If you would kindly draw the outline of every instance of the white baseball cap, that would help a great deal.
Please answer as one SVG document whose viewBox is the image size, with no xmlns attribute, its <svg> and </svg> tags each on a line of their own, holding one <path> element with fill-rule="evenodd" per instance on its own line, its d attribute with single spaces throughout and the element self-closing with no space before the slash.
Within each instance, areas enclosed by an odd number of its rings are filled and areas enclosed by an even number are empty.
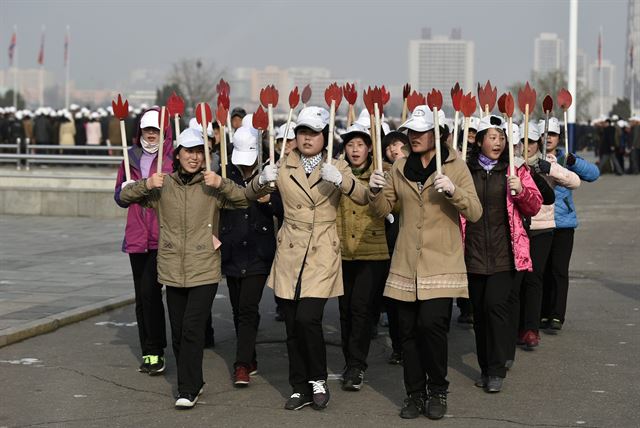
<svg viewBox="0 0 640 428">
<path fill-rule="evenodd" d="M 501 116 L 493 115 L 485 116 L 480 120 L 477 131 L 480 132 L 490 129 L 502 129 L 502 124 L 503 126 L 504 121 Z"/>
<path fill-rule="evenodd" d="M 549 133 L 553 133 L 560 134 L 560 125 L 558 119 L 554 117 L 550 117 L 549 120 L 548 127 L 548 131 Z M 538 122 L 539 131 L 541 135 L 544 133 L 545 125 L 545 121 L 546 120 L 542 119 Z"/>
<path fill-rule="evenodd" d="M 154 128 L 160 130 L 159 123 L 159 113 L 154 110 L 150 110 L 145 112 L 140 121 L 140 129 L 144 129 L 148 127 Z"/>
<path fill-rule="evenodd" d="M 254 164 L 257 158 L 258 152 L 258 145 L 256 135 L 250 128 L 244 127 L 239 127 L 234 134 L 233 143 L 233 150 L 231 162 L 235 165 L 239 165 L 250 166 Z"/>
<path fill-rule="evenodd" d="M 519 128 L 517 124 L 512 124 L 512 129 L 511 131 L 512 135 L 510 139 L 508 138 L 509 142 L 513 145 L 517 145 L 520 141 L 520 133 Z M 508 137 L 508 122 L 506 121 L 505 121 L 502 128 L 506 136 Z"/>
<path fill-rule="evenodd" d="M 366 144 L 370 145 L 372 142 L 370 134 L 367 128 L 359 123 L 355 122 L 340 136 L 345 144 L 350 140 L 356 137 L 360 137 L 364 140 Z"/>
<path fill-rule="evenodd" d="M 370 128 L 370 115 L 367 109 L 363 109 L 360 113 L 355 123 L 357 123 L 364 127 L 369 128 Z"/>
<path fill-rule="evenodd" d="M 398 129 L 401 131 L 408 129 L 418 132 L 427 132 L 435 128 L 433 113 L 427 105 L 420 105 L 415 108 L 410 118 L 405 121 Z M 444 126 L 445 116 L 444 112 L 442 110 L 438 110 L 439 125 Z"/>
<path fill-rule="evenodd" d="M 201 145 L 204 146 L 204 141 L 202 135 L 201 129 L 192 128 L 188 128 L 183 131 L 179 134 L 177 141 L 177 146 L 182 147 L 189 148 L 199 146 Z"/>
<path fill-rule="evenodd" d="M 540 134 L 538 126 L 535 122 L 531 121 L 529 122 L 528 131 L 528 139 L 534 141 L 538 141 L 540 138 Z M 522 139 L 524 139 L 525 133 L 525 124 L 523 123 L 519 125 L 521 126 L 519 131 Z"/>
<path fill-rule="evenodd" d="M 303 108 L 299 114 L 297 120 L 297 124 L 293 131 L 297 131 L 300 127 L 306 127 L 320 133 L 329 123 L 329 113 L 325 108 L 314 106 L 308 106 L 310 107 Z"/>
<path fill-rule="evenodd" d="M 476 116 L 471 116 L 470 119 L 469 129 L 473 129 L 477 131 L 480 122 L 479 118 L 475 117 Z"/>
<path fill-rule="evenodd" d="M 295 139 L 295 135 L 294 128 L 296 127 L 296 123 L 292 121 L 289 125 L 289 128 L 287 134 L 287 140 Z M 279 127 L 277 131 L 275 139 L 277 140 L 280 139 L 284 139 L 284 137 L 286 129 L 286 123 L 285 123 Z"/>
</svg>

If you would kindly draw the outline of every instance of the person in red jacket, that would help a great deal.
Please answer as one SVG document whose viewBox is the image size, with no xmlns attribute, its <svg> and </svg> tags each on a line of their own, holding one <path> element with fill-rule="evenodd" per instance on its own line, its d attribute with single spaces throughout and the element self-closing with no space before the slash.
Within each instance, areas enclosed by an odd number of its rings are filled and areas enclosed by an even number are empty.
<svg viewBox="0 0 640 428">
<path fill-rule="evenodd" d="M 531 271 L 532 264 L 529 252 L 529 240 L 521 218 L 536 215 L 542 205 L 542 197 L 525 165 L 518 166 L 514 175 L 510 175 L 505 136 L 502 129 L 503 119 L 497 116 L 485 116 L 480 122 L 475 144 L 468 160 L 468 164 L 483 211 L 481 219 L 474 223 L 467 223 L 464 231 L 465 241 L 465 259 L 469 282 L 469 292 L 474 314 L 474 327 L 477 357 L 482 376 L 475 384 L 488 392 L 500 392 L 506 373 L 506 362 L 514 340 L 512 316 L 514 301 L 511 297 L 519 283 L 517 271 Z"/>
<path fill-rule="evenodd" d="M 119 206 L 128 209 L 122 251 L 128 253 L 133 276 L 135 295 L 135 310 L 142 356 L 142 363 L 138 369 L 139 372 L 151 375 L 159 375 L 165 371 L 164 350 L 167 346 L 165 322 L 165 312 L 162 297 L 162 286 L 158 283 L 156 265 L 159 229 L 155 212 L 136 203 L 127 204 L 120 200 L 121 188 L 136 180 L 147 178 L 156 171 L 158 157 L 162 152 L 163 160 L 163 172 L 168 173 L 172 172 L 172 134 L 170 125 L 164 129 L 164 143 L 160 151 L 159 109 L 149 109 L 142 115 L 133 146 L 128 150 L 131 175 L 130 181 L 126 182 L 124 162 L 120 165 L 117 176 L 114 199 Z"/>
</svg>

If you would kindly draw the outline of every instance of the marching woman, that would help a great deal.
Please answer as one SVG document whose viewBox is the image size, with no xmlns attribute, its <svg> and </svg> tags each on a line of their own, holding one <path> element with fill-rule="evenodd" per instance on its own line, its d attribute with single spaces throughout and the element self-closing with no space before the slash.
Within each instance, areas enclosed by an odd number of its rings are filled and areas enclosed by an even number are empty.
<svg viewBox="0 0 640 428">
<path fill-rule="evenodd" d="M 359 391 L 363 385 L 364 374 L 367 368 L 367 359 L 371 338 L 371 325 L 376 322 L 373 315 L 378 313 L 377 303 L 382 295 L 389 257 L 385 235 L 385 219 L 372 216 L 367 206 L 360 206 L 348 198 L 341 198 L 337 220 L 337 227 L 341 245 L 344 295 L 339 297 L 342 351 L 345 359 L 345 370 L 343 374 L 342 389 L 350 391 Z M 364 186 L 368 185 L 373 166 L 371 153 L 372 141 L 369 133 L 365 127 L 355 123 L 342 136 L 346 160 L 352 172 Z"/>
<path fill-rule="evenodd" d="M 542 198 L 525 165 L 516 168 L 516 175 L 509 175 L 509 165 L 506 139 L 501 128 L 503 121 L 501 117 L 490 115 L 481 119 L 475 143 L 468 164 L 478 196 L 482 204 L 483 214 L 478 222 L 465 224 L 465 258 L 469 279 L 469 292 L 474 314 L 474 327 L 477 357 L 482 376 L 475 384 L 488 392 L 500 392 L 506 373 L 506 363 L 513 345 L 514 338 L 513 299 L 514 290 L 520 283 L 517 271 L 530 271 L 532 267 L 529 252 L 529 242 L 522 218 L 535 215 L 540 209 Z"/>
<path fill-rule="evenodd" d="M 526 350 L 531 350 L 539 344 L 539 334 L 538 330 L 542 300 L 544 273 L 553 241 L 553 231 L 555 226 L 554 215 L 554 202 L 543 201 L 540 211 L 530 219 L 529 233 L 530 243 L 530 253 L 533 267 L 533 271 L 525 272 L 520 291 L 520 316 L 518 340 L 518 344 L 524 345 Z M 534 171 L 532 175 L 535 181 L 536 177 L 542 177 L 552 188 L 558 185 L 571 189 L 577 188 L 580 184 L 580 180 L 577 175 L 558 164 L 556 157 L 549 152 L 544 160 L 541 150 L 541 140 L 528 144 L 528 164 Z M 536 125 L 530 123 L 529 128 Z M 536 181 L 538 188 L 542 190 Z"/>
<path fill-rule="evenodd" d="M 559 185 L 554 188 L 556 199 L 554 209 L 555 227 L 549 257 L 544 276 L 544 286 L 540 328 L 544 329 L 550 333 L 556 333 L 561 329 L 565 319 L 569 282 L 569 267 L 573 246 L 574 232 L 578 225 L 578 221 L 572 195 L 572 189 Z M 547 145 L 547 153 L 554 155 L 558 159 L 558 163 L 565 165 L 568 170 L 576 173 L 581 180 L 589 182 L 595 181 L 601 175 L 598 167 L 571 153 L 566 154 L 557 147 L 560 140 L 560 127 L 556 118 L 550 118 Z"/>
<path fill-rule="evenodd" d="M 267 165 L 261 174 L 247 188 L 247 197 L 254 200 L 270 189 L 277 188 L 281 196 L 284 209 L 284 222 L 278 233 L 276 255 L 266 284 L 273 289 L 285 318 L 289 364 L 289 381 L 294 391 L 285 405 L 285 409 L 294 410 L 310 405 L 318 411 L 327 406 L 330 396 L 326 382 L 327 378 L 326 351 L 322 328 L 323 311 L 328 298 L 342 296 L 343 290 L 340 243 L 336 227 L 336 220 L 340 199 L 345 196 L 360 204 L 367 204 L 367 189 L 355 178 L 346 162 L 342 160 L 332 160 L 328 163 L 325 149 L 328 143 L 329 113 L 325 108 L 310 106 L 300 112 L 295 130 L 297 147 L 281 159 L 279 167 Z M 268 182 L 274 182 L 275 186 L 271 187 Z"/>
<path fill-rule="evenodd" d="M 449 329 L 453 297 L 468 297 L 466 272 L 460 226 L 460 214 L 472 222 L 480 218 L 482 211 L 468 168 L 455 150 L 443 144 L 441 148 L 442 158 L 442 175 L 437 175 L 436 154 L 433 113 L 425 106 L 418 106 L 399 130 L 408 129 L 411 152 L 407 158 L 397 160 L 387 176 L 380 172 L 373 173 L 370 180 L 370 206 L 375 215 L 385 218 L 396 205 L 400 210 L 398 214 L 399 231 L 384 292 L 385 296 L 394 300 L 398 311 L 400 337 L 402 344 L 405 388 L 407 396 L 400 414 L 401 418 L 416 418 L 423 413 L 431 419 L 441 419 L 446 412 L 448 347 L 447 336 Z M 445 115 L 440 111 L 440 124 Z"/>
<path fill-rule="evenodd" d="M 221 276 L 220 241 L 215 237 L 218 233 L 218 221 L 221 208 L 235 207 L 244 209 L 248 206 L 244 190 L 228 179 L 223 179 L 214 172 L 202 172 L 205 168 L 204 144 L 201 129 L 188 128 L 179 135 L 174 153 L 174 172 L 170 174 L 155 174 L 125 186 L 120 193 L 120 199 L 126 203 L 139 203 L 156 211 L 160 226 L 157 265 L 159 282 L 167 287 L 166 296 L 171 327 L 173 351 L 177 361 L 178 395 L 175 405 L 179 410 L 195 406 L 204 385 L 202 370 L 202 363 L 206 324 Z"/>
<path fill-rule="evenodd" d="M 251 375 L 257 374 L 257 365 L 255 345 L 260 319 L 259 306 L 267 276 L 274 258 L 276 245 L 274 226 L 274 216 L 282 218 L 282 204 L 278 193 L 274 192 L 250 203 L 247 209 L 222 210 L 220 231 L 222 264 L 222 271 L 227 281 L 237 339 L 233 381 L 235 386 L 245 386 L 249 384 Z M 234 149 L 231 158 L 232 164 L 227 166 L 227 176 L 234 182 L 244 188 L 258 173 L 258 163 L 257 136 L 252 128 L 239 127 L 234 134 L 233 143 Z"/>
<path fill-rule="evenodd" d="M 118 205 L 128 209 L 124 240 L 122 246 L 123 252 L 128 253 L 133 276 L 135 295 L 135 310 L 139 337 L 142 354 L 142 363 L 137 371 L 155 376 L 165 371 L 164 350 L 167 346 L 165 320 L 165 311 L 162 298 L 162 285 L 158 283 L 157 268 L 158 236 L 159 232 L 156 212 L 137 203 L 125 203 L 120 196 L 122 188 L 131 182 L 126 182 L 125 167 L 123 162 L 118 171 L 114 199 Z M 132 181 L 148 178 L 157 168 L 157 158 L 160 152 L 163 157 L 163 172 L 170 173 L 172 168 L 171 159 L 172 133 L 168 126 L 165 130 L 165 140 L 160 151 L 159 109 L 150 109 L 145 112 L 140 121 L 132 147 L 128 149 L 129 164 Z"/>
</svg>

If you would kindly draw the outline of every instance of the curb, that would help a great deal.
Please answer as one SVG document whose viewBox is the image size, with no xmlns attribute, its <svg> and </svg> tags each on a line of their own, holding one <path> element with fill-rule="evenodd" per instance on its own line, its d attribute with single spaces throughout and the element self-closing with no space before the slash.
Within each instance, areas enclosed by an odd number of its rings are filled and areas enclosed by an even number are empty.
<svg viewBox="0 0 640 428">
<path fill-rule="evenodd" d="M 0 332 L 0 348 L 32 337 L 52 332 L 63 326 L 84 320 L 99 314 L 124 306 L 131 304 L 135 301 L 135 295 L 132 293 L 125 295 L 116 297 L 97 303 L 76 308 L 40 319 L 34 321 L 30 321 L 20 326 L 15 327 L 11 327 Z"/>
</svg>

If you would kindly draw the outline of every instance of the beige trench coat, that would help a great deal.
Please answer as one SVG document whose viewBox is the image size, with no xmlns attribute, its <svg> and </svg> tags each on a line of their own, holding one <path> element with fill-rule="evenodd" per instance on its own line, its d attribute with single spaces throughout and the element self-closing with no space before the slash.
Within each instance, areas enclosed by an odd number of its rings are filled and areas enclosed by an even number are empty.
<svg viewBox="0 0 640 428">
<path fill-rule="evenodd" d="M 332 164 L 341 172 L 343 179 L 340 187 L 321 179 L 320 170 L 326 159 L 326 151 L 322 161 L 307 178 L 298 151 L 294 150 L 280 162 L 276 184 L 282 198 L 284 210 L 284 222 L 277 235 L 277 250 L 267 283 L 272 288 L 277 297 L 292 300 L 311 297 L 320 298 L 329 298 L 343 295 L 343 290 L 340 242 L 336 226 L 336 217 L 341 197 L 346 196 L 362 206 L 368 202 L 368 189 L 357 181 L 345 160 L 332 160 Z M 247 198 L 254 200 L 263 194 L 267 186 L 259 186 L 257 176 L 247 188 Z"/>
<path fill-rule="evenodd" d="M 482 209 L 468 167 L 454 149 L 449 149 L 449 156 L 443 162 L 443 174 L 449 177 L 455 186 L 455 191 L 451 198 L 435 190 L 433 184 L 436 175 L 434 172 L 426 181 L 421 192 L 416 183 L 408 180 L 403 173 L 406 159 L 397 160 L 387 176 L 387 183 L 383 190 L 370 196 L 371 209 L 377 215 L 383 217 L 390 213 L 395 204 L 400 204 L 399 219 L 400 228 L 392 258 L 390 272 L 386 282 L 384 295 L 397 300 L 410 301 L 449 297 L 468 297 L 467 280 L 459 215 L 463 215 L 468 221 L 475 222 L 482 216 Z"/>
</svg>

